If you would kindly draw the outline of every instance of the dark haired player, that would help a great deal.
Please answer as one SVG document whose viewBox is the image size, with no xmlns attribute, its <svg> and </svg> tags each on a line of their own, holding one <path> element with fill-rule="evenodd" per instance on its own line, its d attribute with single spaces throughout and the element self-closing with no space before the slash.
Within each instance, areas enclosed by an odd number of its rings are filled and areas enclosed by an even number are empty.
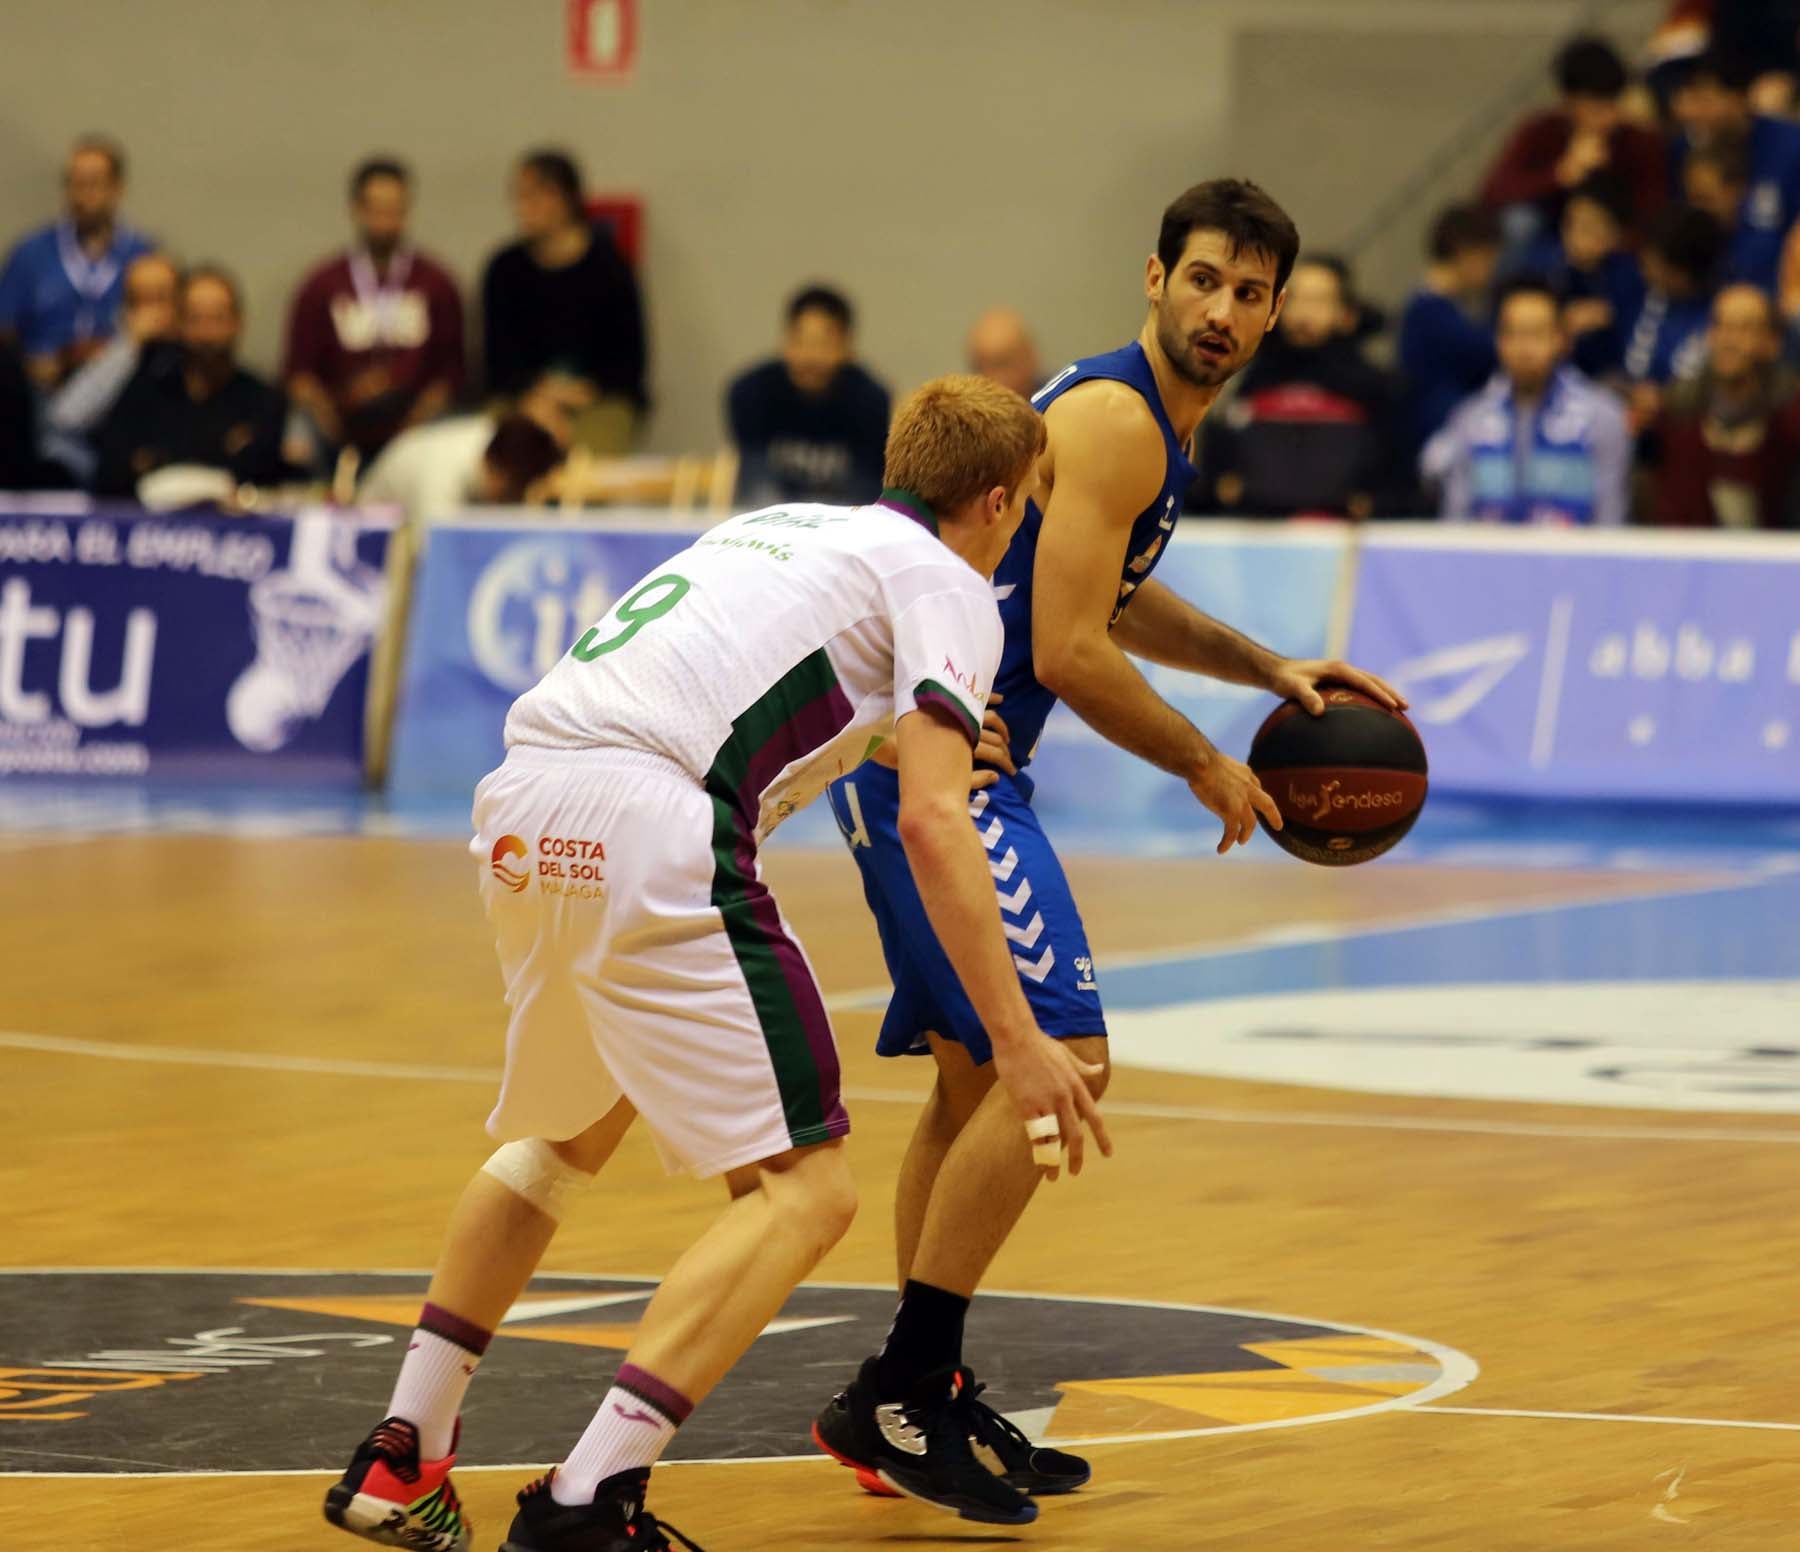
<svg viewBox="0 0 1800 1552">
<path fill-rule="evenodd" d="M 1134 657 L 1295 698 L 1321 713 L 1320 680 L 1345 680 L 1391 706 L 1404 704 L 1385 684 L 1340 662 L 1286 660 L 1193 608 L 1152 577 L 1195 471 L 1188 452 L 1203 416 L 1274 325 L 1300 241 L 1291 219 L 1255 184 L 1226 178 L 1194 186 L 1168 207 L 1144 278 L 1149 317 L 1132 344 L 1067 366 L 1034 396 L 1048 426 L 1037 495 L 993 580 L 1006 635 L 995 696 L 1023 766 L 1059 697 L 1111 742 L 1186 780 L 1195 797 L 1224 823 L 1219 852 L 1249 840 L 1259 812 L 1279 827 L 1277 807 L 1244 764 L 1222 752 L 1150 688 Z M 895 987 L 877 1048 L 883 1054 L 932 1053 L 938 1076 L 903 1165 L 895 1216 L 902 1300 L 885 1348 L 819 1416 L 814 1439 L 873 1491 L 906 1494 L 980 1521 L 1019 1523 L 1030 1495 L 1071 1491 L 1089 1479 L 1085 1461 L 1034 1445 L 980 1397 L 961 1353 L 963 1320 L 977 1285 L 1046 1174 L 1081 1170 L 1082 1138 L 1025 1122 L 996 1078 L 1009 1056 L 980 1024 L 927 920 L 898 835 L 899 776 L 873 761 L 831 788 L 831 805 L 859 866 Z M 1044 1033 L 1065 1041 L 1100 1094 L 1108 1077 L 1106 1031 L 1085 932 L 1061 866 L 1031 807 L 1032 780 L 1008 763 L 994 786 L 973 795 L 969 810 L 988 850 L 1004 927 L 1026 997 Z M 998 1475 L 958 1441 L 966 1436 L 993 1454 Z"/>
</svg>

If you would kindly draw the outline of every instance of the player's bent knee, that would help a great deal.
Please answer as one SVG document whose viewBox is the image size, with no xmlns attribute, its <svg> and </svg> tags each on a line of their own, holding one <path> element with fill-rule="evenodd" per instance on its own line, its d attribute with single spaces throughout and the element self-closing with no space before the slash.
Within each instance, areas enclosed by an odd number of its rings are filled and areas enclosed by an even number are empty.
<svg viewBox="0 0 1800 1552">
<path fill-rule="evenodd" d="M 576 1191 L 590 1184 L 594 1178 L 593 1173 L 581 1170 L 566 1162 L 550 1144 L 540 1139 L 527 1139 L 506 1144 L 496 1150 L 482 1166 L 482 1172 L 492 1177 L 555 1222 L 560 1222 L 568 1199 Z"/>
<path fill-rule="evenodd" d="M 812 1239 L 820 1256 L 841 1241 L 854 1220 L 859 1205 L 857 1190 L 842 1146 L 829 1144 L 797 1152 L 765 1166 L 765 1189 L 773 1209 L 791 1234 Z"/>
</svg>

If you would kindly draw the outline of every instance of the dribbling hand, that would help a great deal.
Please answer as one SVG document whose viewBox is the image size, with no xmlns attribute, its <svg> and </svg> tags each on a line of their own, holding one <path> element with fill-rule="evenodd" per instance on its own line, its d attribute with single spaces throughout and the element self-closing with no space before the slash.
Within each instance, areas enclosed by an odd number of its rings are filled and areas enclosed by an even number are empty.
<svg viewBox="0 0 1800 1552">
<path fill-rule="evenodd" d="M 1248 766 L 1215 749 L 1203 770 L 1189 781 L 1190 790 L 1199 801 L 1224 823 L 1224 831 L 1216 852 L 1223 856 L 1233 846 L 1247 843 L 1256 829 L 1256 815 L 1261 813 L 1275 830 L 1282 829 L 1282 818 L 1277 805 Z"/>
</svg>

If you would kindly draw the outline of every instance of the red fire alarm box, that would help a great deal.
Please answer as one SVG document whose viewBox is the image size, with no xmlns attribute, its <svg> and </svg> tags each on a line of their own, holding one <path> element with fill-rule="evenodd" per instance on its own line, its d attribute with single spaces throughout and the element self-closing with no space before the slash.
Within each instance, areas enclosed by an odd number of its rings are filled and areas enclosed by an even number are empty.
<svg viewBox="0 0 1800 1552">
<path fill-rule="evenodd" d="M 566 0 L 566 46 L 570 72 L 583 79 L 618 82 L 630 77 L 635 61 L 638 37 L 638 0 Z"/>
</svg>

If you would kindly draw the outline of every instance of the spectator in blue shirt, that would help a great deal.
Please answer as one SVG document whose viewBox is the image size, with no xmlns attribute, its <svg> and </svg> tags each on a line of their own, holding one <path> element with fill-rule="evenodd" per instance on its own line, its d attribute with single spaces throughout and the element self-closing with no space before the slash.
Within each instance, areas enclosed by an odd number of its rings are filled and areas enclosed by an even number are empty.
<svg viewBox="0 0 1800 1552">
<path fill-rule="evenodd" d="M 1589 377 L 1603 377 L 1623 368 L 1625 333 L 1642 309 L 1646 288 L 1638 260 L 1625 246 L 1630 223 L 1630 187 L 1616 174 L 1599 171 L 1571 191 L 1556 232 L 1540 238 L 1529 248 L 1523 272 L 1547 280 L 1563 302 L 1563 324 L 1572 341 L 1572 360 Z"/>
<path fill-rule="evenodd" d="M 1458 408 L 1421 455 L 1421 475 L 1441 492 L 1441 515 L 1447 519 L 1514 523 L 1615 525 L 1625 522 L 1632 442 L 1622 404 L 1566 362 L 1568 344 L 1555 293 L 1541 281 L 1519 280 L 1504 292 L 1498 313 L 1497 347 L 1502 369 L 1485 388 Z"/>
<path fill-rule="evenodd" d="M 1633 422 L 1641 428 L 1657 416 L 1663 390 L 1669 383 L 1694 377 L 1702 368 L 1712 299 L 1717 287 L 1725 237 L 1717 223 L 1703 211 L 1677 206 L 1666 211 L 1657 221 L 1641 257 L 1647 288 L 1643 306 L 1625 331 L 1624 373 L 1629 385 Z"/>
<path fill-rule="evenodd" d="M 65 213 L 61 220 L 19 241 L 0 270 L 0 331 L 15 338 L 33 381 L 42 390 L 52 389 L 105 346 L 114 333 L 127 268 L 133 259 L 153 248 L 148 238 L 120 224 L 117 213 L 124 189 L 125 159 L 117 144 L 94 136 L 78 141 L 69 154 L 64 177 Z"/>
<path fill-rule="evenodd" d="M 1495 369 L 1493 334 L 1481 316 L 1501 250 L 1498 217 L 1478 204 L 1453 205 L 1441 212 L 1431 228 L 1425 277 L 1407 302 L 1400 321 L 1398 355 L 1404 379 L 1402 423 L 1408 437 L 1409 459 L 1443 425 L 1456 405 L 1482 385 Z"/>
<path fill-rule="evenodd" d="M 1730 231 L 1732 277 L 1773 293 L 1777 290 L 1784 239 L 1800 215 L 1800 124 L 1754 114 L 1748 96 L 1757 72 L 1754 65 L 1716 50 L 1697 56 L 1673 94 L 1672 110 L 1682 132 L 1673 149 L 1678 173 L 1683 173 L 1689 151 L 1733 140 L 1743 143 L 1747 185 Z"/>
</svg>

